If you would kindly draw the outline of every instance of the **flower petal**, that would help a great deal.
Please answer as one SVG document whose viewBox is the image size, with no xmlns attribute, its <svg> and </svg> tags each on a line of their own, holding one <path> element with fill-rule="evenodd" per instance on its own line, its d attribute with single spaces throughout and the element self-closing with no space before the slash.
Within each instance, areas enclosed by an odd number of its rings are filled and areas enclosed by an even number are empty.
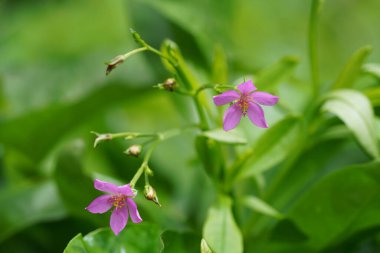
<svg viewBox="0 0 380 253">
<path fill-rule="evenodd" d="M 239 99 L 240 95 L 237 91 L 233 90 L 229 90 L 219 95 L 214 96 L 213 98 L 215 105 L 219 106 L 227 104 L 235 100 Z"/>
<path fill-rule="evenodd" d="M 266 105 L 270 106 L 274 105 L 278 102 L 279 98 L 278 96 L 275 96 L 265 92 L 258 91 L 251 94 L 252 99 L 253 97 L 254 102 L 264 105 Z"/>
<path fill-rule="evenodd" d="M 225 131 L 228 131 L 236 127 L 239 123 L 243 114 L 242 113 L 241 109 L 235 104 L 233 104 L 225 111 L 224 116 L 223 123 L 223 127 Z"/>
<path fill-rule="evenodd" d="M 124 206 L 120 208 L 115 208 L 111 215 L 110 220 L 110 226 L 115 235 L 118 235 L 125 227 L 127 223 L 128 219 L 128 210 L 126 206 Z"/>
<path fill-rule="evenodd" d="M 117 186 L 113 184 L 96 179 L 94 182 L 94 188 L 101 191 L 112 193 L 118 193 L 118 186 Z"/>
<path fill-rule="evenodd" d="M 257 104 L 253 103 L 249 103 L 247 114 L 249 119 L 253 122 L 252 123 L 259 127 L 264 128 L 268 128 L 264 115 L 264 112 L 262 108 Z"/>
<path fill-rule="evenodd" d="M 131 188 L 129 184 L 125 184 L 127 185 L 119 186 L 117 192 L 130 197 L 134 197 L 135 195 Z"/>
<path fill-rule="evenodd" d="M 137 223 L 138 223 L 142 222 L 142 218 L 140 216 L 139 212 L 138 212 L 136 203 L 130 198 L 128 198 L 126 199 L 129 212 L 129 214 L 131 218 L 132 222 Z"/>
<path fill-rule="evenodd" d="M 243 93 L 249 93 L 255 91 L 257 89 L 254 85 L 252 81 L 253 80 L 249 80 L 245 82 L 239 85 L 238 84 L 238 89 Z"/>
<path fill-rule="evenodd" d="M 85 209 L 90 212 L 93 213 L 103 213 L 108 211 L 113 205 L 111 201 L 110 200 L 110 196 L 108 195 L 101 195 L 92 201 Z"/>
</svg>

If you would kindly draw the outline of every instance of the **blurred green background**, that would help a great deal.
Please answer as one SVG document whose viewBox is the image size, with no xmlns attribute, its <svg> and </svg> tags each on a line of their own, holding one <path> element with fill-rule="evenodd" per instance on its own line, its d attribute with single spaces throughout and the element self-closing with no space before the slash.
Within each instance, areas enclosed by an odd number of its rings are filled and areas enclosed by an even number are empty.
<svg viewBox="0 0 380 253">
<path fill-rule="evenodd" d="M 269 1 L 251 0 L 220 1 L 202 0 L 185 1 L 177 0 L 49 0 L 1 0 L 0 5 L 0 252 L 62 252 L 69 240 L 80 232 L 85 234 L 99 227 L 108 226 L 107 215 L 90 215 L 83 209 L 98 193 L 92 187 L 91 177 L 101 174 L 127 182 L 142 161 L 125 156 L 122 152 L 129 146 L 125 141 L 114 141 L 93 149 L 94 136 L 89 131 L 105 132 L 134 131 L 144 132 L 159 131 L 180 126 L 192 120 L 178 110 L 179 105 L 176 97 L 168 99 L 168 94 L 150 87 L 170 77 L 156 56 L 146 53 L 133 57 L 106 77 L 104 62 L 137 47 L 130 35 L 129 28 L 135 29 L 153 46 L 158 47 L 164 39 L 169 38 L 177 42 L 185 58 L 203 84 L 213 79 L 211 72 L 215 48 L 222 48 L 226 55 L 229 69 L 228 78 L 231 85 L 243 76 L 251 76 L 285 56 L 293 56 L 300 61 L 292 77 L 298 94 L 292 96 L 292 89 L 283 91 L 286 104 L 295 111 L 309 93 L 309 75 L 307 45 L 308 23 L 311 1 L 297 0 Z M 137 199 L 143 219 L 157 224 L 162 228 L 177 231 L 199 230 L 205 218 L 207 207 L 214 194 L 210 183 L 195 156 L 191 134 L 162 143 L 153 156 L 152 165 L 156 173 L 152 181 L 164 206 L 161 210 L 141 197 Z M 374 46 L 368 62 L 380 62 L 380 35 L 378 28 L 380 21 L 380 1 L 374 0 L 326 0 L 320 22 L 319 50 L 322 87 L 335 81 L 344 64 L 355 50 L 366 45 Z M 252 141 L 264 132 L 260 129 L 254 131 L 247 122 L 241 128 Z M 354 163 L 369 160 L 358 148 L 347 158 Z M 268 118 L 272 125 L 280 118 L 280 112 L 270 108 Z M 358 81 L 358 87 L 379 82 L 374 79 Z M 197 252 L 198 244 L 188 246 L 188 252 Z M 196 241 L 201 241 L 199 235 L 193 235 Z M 376 252 L 363 250 L 358 252 Z"/>
</svg>

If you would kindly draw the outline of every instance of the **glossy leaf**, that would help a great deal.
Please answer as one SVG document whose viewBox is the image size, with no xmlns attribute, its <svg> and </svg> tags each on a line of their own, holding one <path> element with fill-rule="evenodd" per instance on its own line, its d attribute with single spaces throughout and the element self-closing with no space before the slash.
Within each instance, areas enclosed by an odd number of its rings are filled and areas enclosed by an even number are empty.
<svg viewBox="0 0 380 253">
<path fill-rule="evenodd" d="M 231 209 L 231 200 L 228 198 L 223 196 L 219 198 L 218 203 L 210 207 L 203 229 L 203 237 L 206 241 L 211 249 L 212 250 L 218 253 L 228 253 L 232 252 L 237 253 L 243 253 L 243 240 L 242 235 L 238 227 L 235 222 Z"/>
<path fill-rule="evenodd" d="M 353 133 L 360 144 L 372 157 L 378 157 L 378 149 L 375 130 L 374 119 L 374 114 L 369 101 L 363 94 L 353 90 L 342 90 L 331 93 L 328 97 L 329 99 L 323 104 L 322 110 L 330 112 L 334 114 L 342 120 Z"/>
<path fill-rule="evenodd" d="M 201 133 L 201 135 L 209 138 L 218 142 L 230 144 L 246 144 L 247 142 L 247 140 L 238 133 L 240 132 L 235 131 L 231 131 L 227 132 L 222 129 L 213 129 L 215 130 L 206 131 Z"/>
<path fill-rule="evenodd" d="M 91 253 L 114 252 L 124 252 L 155 253 L 159 253 L 162 248 L 162 243 L 160 237 L 160 229 L 155 225 L 147 223 L 140 224 L 128 224 L 126 228 L 116 237 L 110 229 L 99 229 L 94 231 L 83 237 L 81 234 L 74 237 L 68 244 L 63 253 Z"/>
<path fill-rule="evenodd" d="M 343 69 L 335 83 L 334 82 L 333 88 L 337 89 L 344 88 L 351 88 L 353 85 L 355 81 L 361 72 L 362 66 L 365 60 L 373 48 L 369 46 L 365 46 L 357 50 L 351 57 Z"/>
</svg>

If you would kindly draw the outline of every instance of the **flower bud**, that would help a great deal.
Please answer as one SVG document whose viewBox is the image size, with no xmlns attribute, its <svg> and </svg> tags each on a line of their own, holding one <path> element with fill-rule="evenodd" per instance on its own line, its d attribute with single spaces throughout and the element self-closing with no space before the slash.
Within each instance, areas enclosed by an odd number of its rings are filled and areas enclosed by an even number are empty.
<svg viewBox="0 0 380 253">
<path fill-rule="evenodd" d="M 175 79 L 173 78 L 169 78 L 167 79 L 162 83 L 160 83 L 155 86 L 153 86 L 162 90 L 166 90 L 172 92 L 178 87 L 178 85 Z"/>
<path fill-rule="evenodd" d="M 167 78 L 163 84 L 163 88 L 168 91 L 172 92 L 173 91 L 177 88 L 177 84 L 175 79 L 173 78 L 168 78 L 168 80 Z"/>
<path fill-rule="evenodd" d="M 145 198 L 151 201 L 152 201 L 161 207 L 161 203 L 160 205 L 155 189 L 151 186 L 149 185 L 145 185 L 144 192 L 144 194 Z"/>
<path fill-rule="evenodd" d="M 119 65 L 124 62 L 125 58 L 125 56 L 123 55 L 118 55 L 109 62 L 107 63 L 106 74 L 107 75 L 115 68 Z"/>
<path fill-rule="evenodd" d="M 138 157 L 139 156 L 141 152 L 141 147 L 142 149 L 141 145 L 133 144 L 135 145 L 131 145 L 125 152 L 127 155 L 132 156 Z"/>
</svg>

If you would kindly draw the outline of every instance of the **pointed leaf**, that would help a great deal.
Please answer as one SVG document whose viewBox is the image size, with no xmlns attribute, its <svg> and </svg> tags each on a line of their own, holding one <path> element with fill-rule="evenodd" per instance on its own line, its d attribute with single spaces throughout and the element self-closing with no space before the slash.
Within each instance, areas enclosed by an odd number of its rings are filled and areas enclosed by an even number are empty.
<svg viewBox="0 0 380 253">
<path fill-rule="evenodd" d="M 302 135 L 300 132 L 300 119 L 293 116 L 289 116 L 270 128 L 254 143 L 252 147 L 242 154 L 240 158 L 236 161 L 231 170 L 235 177 L 241 179 L 250 176 L 259 174 L 277 164 L 284 159 L 289 152 L 291 152 L 293 146 L 297 144 Z"/>
<path fill-rule="evenodd" d="M 262 200 L 254 196 L 247 196 L 243 198 L 242 198 L 241 202 L 247 207 L 253 210 L 263 214 L 269 216 L 279 219 L 283 218 L 283 215 L 271 206 Z"/>
<path fill-rule="evenodd" d="M 364 64 L 364 66 L 362 68 L 363 72 L 366 73 L 370 74 L 378 79 L 380 79 L 380 64 L 376 63 L 366 63 L 368 64 Z"/>
<path fill-rule="evenodd" d="M 333 87 L 334 89 L 347 88 L 351 88 L 359 75 L 361 71 L 363 63 L 369 54 L 372 50 L 372 46 L 366 46 L 357 50 L 351 57 L 341 72 L 338 78 L 334 84 Z"/>
<path fill-rule="evenodd" d="M 373 106 L 376 107 L 380 106 L 380 87 L 378 86 L 373 86 L 375 87 L 371 87 L 365 90 L 364 89 L 364 93 L 368 98 Z"/>
<path fill-rule="evenodd" d="M 366 150 L 372 157 L 379 157 L 374 120 L 374 114 L 368 98 L 359 92 L 352 90 L 341 90 L 332 93 L 327 96 L 329 98 L 322 107 L 322 110 L 330 112 L 334 114 L 341 119 L 352 132 L 365 151 Z"/>
</svg>

